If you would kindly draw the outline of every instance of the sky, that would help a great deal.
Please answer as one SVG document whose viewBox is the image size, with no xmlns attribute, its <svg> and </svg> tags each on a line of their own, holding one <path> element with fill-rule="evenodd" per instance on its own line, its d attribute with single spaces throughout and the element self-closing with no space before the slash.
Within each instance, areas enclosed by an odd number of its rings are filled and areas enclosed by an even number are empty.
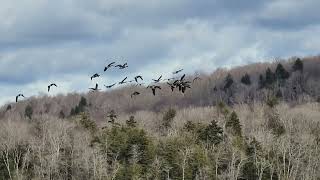
<svg viewBox="0 0 320 180">
<path fill-rule="evenodd" d="M 295 56 L 319 55 L 320 41 L 320 17 L 318 13 L 320 1 L 316 0 L 200 0 L 141 0 L 137 1 L 127 0 L 0 0 L 0 104 L 13 101 L 17 93 L 23 93 L 26 97 L 47 94 L 47 85 L 55 81 L 59 87 L 53 88 L 49 95 L 72 92 L 85 92 L 96 83 L 108 85 L 121 80 L 127 76 L 131 78 L 139 74 L 143 75 L 147 80 L 154 79 L 161 75 L 168 77 L 176 70 L 183 68 L 186 74 L 200 71 L 209 73 L 220 67 L 232 67 L 256 62 L 269 61 L 275 58 L 285 58 Z M 120 64 L 128 62 L 129 68 L 124 70 L 114 69 L 103 72 L 104 65 L 114 61 Z M 91 81 L 89 77 L 95 73 L 101 73 L 101 78 Z"/>
</svg>

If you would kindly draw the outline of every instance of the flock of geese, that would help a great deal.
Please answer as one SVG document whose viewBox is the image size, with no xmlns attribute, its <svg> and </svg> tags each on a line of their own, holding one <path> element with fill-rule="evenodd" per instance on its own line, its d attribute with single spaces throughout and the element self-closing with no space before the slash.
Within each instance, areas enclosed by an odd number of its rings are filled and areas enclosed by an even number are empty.
<svg viewBox="0 0 320 180">
<path fill-rule="evenodd" d="M 185 79 L 185 75 L 184 73 L 181 77 L 177 78 L 172 77 L 174 78 L 163 79 L 162 75 L 156 79 L 152 79 L 152 83 L 145 88 L 150 89 L 151 89 L 153 95 L 155 96 L 157 90 L 161 90 L 160 82 L 165 81 L 170 88 L 172 92 L 176 89 L 183 93 L 189 88 L 191 88 L 191 84 L 198 80 L 201 80 L 201 78 L 197 77 L 194 78 L 192 82 Z M 137 86 L 141 86 L 146 83 L 143 82 L 144 78 L 140 75 L 136 75 L 132 80 L 128 80 L 128 77 L 126 77 L 121 81 L 120 82 L 109 85 L 104 85 L 108 90 L 118 84 L 121 85 L 123 84 L 135 82 Z M 129 67 L 127 63 L 121 64 L 116 65 L 116 62 L 112 62 L 103 68 L 105 73 L 108 69 L 113 68 L 125 69 Z M 95 87 L 88 88 L 93 91 L 100 91 L 98 83 L 96 83 Z M 100 74 L 96 73 L 90 77 L 91 81 L 95 79 L 100 77 Z M 48 87 L 48 93 L 49 93 L 52 87 L 58 87 L 56 83 L 51 83 Z M 135 92 L 131 93 L 131 98 L 132 98 L 141 94 L 141 93 L 137 91 L 133 91 Z M 18 94 L 16 97 L 16 102 L 18 102 L 20 96 L 21 97 L 25 98 L 26 97 L 22 94 Z M 171 74 L 176 75 L 182 72 L 184 70 L 182 69 L 175 71 Z"/>
</svg>

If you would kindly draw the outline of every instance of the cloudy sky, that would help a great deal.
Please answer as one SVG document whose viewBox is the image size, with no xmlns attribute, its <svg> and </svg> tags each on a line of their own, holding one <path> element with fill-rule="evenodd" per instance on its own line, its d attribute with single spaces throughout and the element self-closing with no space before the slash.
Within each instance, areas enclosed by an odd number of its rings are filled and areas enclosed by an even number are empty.
<svg viewBox="0 0 320 180">
<path fill-rule="evenodd" d="M 106 73 L 101 73 L 103 77 L 97 80 L 100 84 L 110 84 L 121 79 L 127 75 L 132 76 L 140 73 L 149 79 L 162 74 L 168 76 L 174 70 L 184 68 L 186 72 L 191 73 L 198 71 L 212 72 L 216 67 L 229 67 L 261 61 L 267 61 L 274 58 L 296 56 L 318 55 L 320 46 L 320 18 L 319 13 L 320 1 L 314 0 L 198 0 L 99 0 L 0 0 L 0 104 L 14 100 L 14 96 L 21 92 L 28 96 L 46 93 L 48 83 L 55 82 L 61 87 L 53 90 L 52 94 L 71 92 L 84 92 L 97 81 L 91 82 L 89 77 L 94 73 L 103 71 L 103 66 L 112 60 L 121 63 L 128 62 L 129 68 L 124 71 L 114 69 Z"/>
</svg>

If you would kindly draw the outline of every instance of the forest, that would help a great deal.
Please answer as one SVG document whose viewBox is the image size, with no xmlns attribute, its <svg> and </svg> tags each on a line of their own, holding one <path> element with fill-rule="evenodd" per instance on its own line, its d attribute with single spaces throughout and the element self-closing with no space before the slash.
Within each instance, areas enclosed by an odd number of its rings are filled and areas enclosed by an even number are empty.
<svg viewBox="0 0 320 180">
<path fill-rule="evenodd" d="M 200 77 L 185 94 L 171 91 L 167 84 L 162 84 L 162 91 L 155 97 L 144 87 L 128 86 L 108 91 L 61 94 L 56 96 L 38 95 L 14 104 L 9 102 L 0 108 L 0 179 L 22 180 L 27 179 L 67 179 L 136 180 L 140 179 L 161 180 L 177 179 L 188 180 L 265 180 L 269 179 L 280 180 L 316 180 L 320 178 L 320 56 L 299 58 L 295 57 L 284 60 L 275 60 L 269 63 L 256 63 L 228 69 L 218 69 L 210 74 L 198 72 L 186 76 L 190 79 Z M 131 98 L 129 93 L 138 90 L 147 95 Z"/>
</svg>

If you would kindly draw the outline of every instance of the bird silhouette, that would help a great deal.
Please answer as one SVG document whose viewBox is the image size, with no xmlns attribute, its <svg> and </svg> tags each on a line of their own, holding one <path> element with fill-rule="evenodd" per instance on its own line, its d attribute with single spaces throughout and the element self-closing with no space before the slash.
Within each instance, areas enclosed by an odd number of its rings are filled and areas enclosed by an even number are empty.
<svg viewBox="0 0 320 180">
<path fill-rule="evenodd" d="M 104 85 L 105 87 L 109 89 L 110 88 L 111 88 L 117 84 L 115 83 L 113 84 L 108 86 Z"/>
<path fill-rule="evenodd" d="M 48 92 L 49 92 L 51 87 L 53 86 L 57 87 L 58 86 L 54 83 L 53 83 L 49 85 L 48 88 Z"/>
<path fill-rule="evenodd" d="M 185 77 L 185 73 L 180 79 L 180 81 L 183 81 Z"/>
<path fill-rule="evenodd" d="M 198 80 L 203 80 L 199 77 L 196 77 L 193 79 L 193 83 Z"/>
<path fill-rule="evenodd" d="M 92 76 L 91 75 L 91 80 L 94 78 L 100 77 L 100 75 L 96 73 Z"/>
<path fill-rule="evenodd" d="M 22 94 L 18 94 L 16 97 L 16 102 L 18 102 L 18 98 L 21 97 L 26 97 Z"/>
<path fill-rule="evenodd" d="M 160 82 L 160 81 L 162 77 L 162 75 L 157 79 L 152 79 L 153 81 L 157 83 Z"/>
<path fill-rule="evenodd" d="M 124 69 L 128 67 L 127 63 L 125 63 L 122 65 L 120 64 L 115 66 L 115 67 L 119 67 L 119 69 Z"/>
<path fill-rule="evenodd" d="M 141 75 L 139 75 L 134 78 L 137 83 L 139 83 L 138 80 L 139 79 L 141 79 L 143 82 L 143 79 Z"/>
<path fill-rule="evenodd" d="M 98 89 L 98 85 L 97 82 L 95 88 L 88 88 L 94 91 L 97 91 L 101 89 Z"/>
<path fill-rule="evenodd" d="M 119 84 L 123 84 L 128 83 L 124 81 L 128 78 L 126 77 L 120 82 L 119 83 Z"/>
<path fill-rule="evenodd" d="M 182 71 L 184 70 L 182 69 L 176 71 L 174 71 L 173 74 L 177 74 L 181 72 Z"/>
<path fill-rule="evenodd" d="M 154 85 L 146 87 L 151 89 L 154 96 L 155 96 L 156 92 L 155 94 L 156 89 L 161 89 L 161 87 L 159 86 Z"/>
<path fill-rule="evenodd" d="M 135 96 L 140 95 L 140 92 L 135 91 L 135 93 L 134 91 L 131 95 L 131 99 L 132 98 Z"/>
<path fill-rule="evenodd" d="M 176 86 L 172 83 L 167 82 L 167 83 L 170 87 L 173 93 L 175 87 Z"/>
<path fill-rule="evenodd" d="M 109 64 L 104 68 L 104 73 L 106 71 L 116 63 L 114 62 L 113 62 Z"/>
</svg>

